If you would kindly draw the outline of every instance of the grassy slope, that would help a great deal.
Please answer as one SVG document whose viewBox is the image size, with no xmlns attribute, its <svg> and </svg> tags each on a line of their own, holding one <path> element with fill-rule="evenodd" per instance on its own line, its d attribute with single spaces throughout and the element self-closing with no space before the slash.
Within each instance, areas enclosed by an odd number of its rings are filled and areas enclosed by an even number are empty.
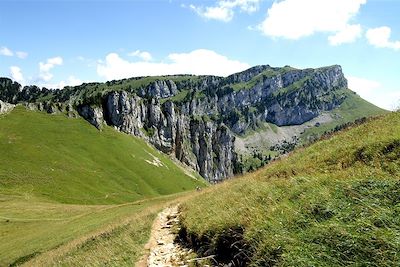
<svg viewBox="0 0 400 267">
<path fill-rule="evenodd" d="M 350 90 L 346 89 L 341 91 L 346 95 L 345 101 L 337 108 L 329 112 L 335 120 L 329 122 L 320 124 L 318 127 L 314 126 L 305 130 L 300 136 L 300 144 L 308 144 L 311 140 L 315 140 L 325 133 L 332 131 L 336 127 L 356 120 L 360 118 L 381 115 L 389 112 L 376 106 L 363 99 L 359 96 Z M 268 132 L 272 131 L 276 133 L 278 126 L 271 123 L 266 123 L 255 130 L 248 130 L 243 137 L 251 141 L 253 136 L 258 133 Z M 258 158 L 254 158 L 251 153 L 244 153 L 243 157 L 244 169 L 246 172 L 249 168 L 256 169 L 262 166 L 262 162 Z M 260 143 L 257 141 L 253 144 L 263 156 L 269 155 L 274 156 L 279 154 L 270 150 L 271 143 L 267 142 Z M 253 138 L 253 140 L 258 140 L 257 138 Z"/>
<path fill-rule="evenodd" d="M 400 167 L 400 113 L 391 113 L 362 125 L 337 134 L 331 138 L 317 143 L 307 148 L 296 151 L 287 158 L 277 162 L 268 167 L 246 176 L 205 190 L 201 195 L 187 202 L 182 209 L 182 225 L 192 240 L 201 240 L 202 249 L 210 249 L 209 253 L 217 253 L 238 246 L 245 250 L 232 252 L 239 257 L 246 254 L 250 258 L 248 264 L 254 266 L 266 266 L 270 265 L 285 266 L 398 266 L 400 262 Z"/>
<path fill-rule="evenodd" d="M 346 99 L 339 107 L 329 112 L 335 117 L 335 120 L 331 122 L 323 124 L 318 127 L 315 127 L 308 129 L 302 135 L 300 139 L 305 140 L 312 135 L 316 135 L 318 136 L 333 129 L 337 126 L 348 122 L 352 122 L 359 118 L 366 117 L 381 115 L 389 112 L 378 107 L 363 99 L 351 90 L 345 90 Z"/>
<path fill-rule="evenodd" d="M 128 203 L 113 205 L 75 205 L 46 202 L 36 199 L 26 199 L 14 196 L 1 196 L 0 217 L 0 235 L 4 242 L 0 242 L 0 266 L 7 266 L 13 263 L 25 263 L 30 266 L 132 266 L 139 258 L 143 252 L 143 246 L 148 239 L 152 222 L 159 211 L 164 207 L 179 198 L 186 197 L 187 193 L 181 193 Z"/>
<path fill-rule="evenodd" d="M 51 115 L 26 110 L 18 106 L 12 113 L 0 116 L 0 212 L 0 237 L 4 242 L 0 242 L 0 266 L 29 261 L 29 265 L 34 264 L 38 266 L 50 265 L 97 266 L 101 265 L 132 266 L 138 259 L 149 234 L 151 223 L 158 211 L 170 201 L 176 199 L 179 195 L 159 196 L 192 189 L 198 186 L 205 186 L 204 182 L 190 178 L 168 158 L 137 138 L 117 132 L 109 127 L 100 132 L 82 119 L 69 119 L 62 115 Z M 156 156 L 164 166 L 158 168 L 144 160 L 153 161 Z"/>
<path fill-rule="evenodd" d="M 129 202 L 144 198 L 174 193 L 191 189 L 204 183 L 189 177 L 166 156 L 147 145 L 143 140 L 117 132 L 107 126 L 101 133 L 82 119 L 69 119 L 62 115 L 49 115 L 42 113 L 27 111 L 21 107 L 17 107 L 11 114 L 0 116 L 0 152 L 0 184 L 0 194 L 26 195 L 40 197 L 64 203 L 77 204 L 108 204 Z M 149 163 L 154 161 L 155 157 L 159 159 L 164 166 L 157 167 Z"/>
</svg>

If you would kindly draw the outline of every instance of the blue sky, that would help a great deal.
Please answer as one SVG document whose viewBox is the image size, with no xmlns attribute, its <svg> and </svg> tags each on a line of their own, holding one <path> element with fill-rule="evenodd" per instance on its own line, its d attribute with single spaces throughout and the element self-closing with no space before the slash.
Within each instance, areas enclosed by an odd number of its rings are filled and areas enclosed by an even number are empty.
<svg viewBox="0 0 400 267">
<path fill-rule="evenodd" d="M 213 0 L 206 1 L 174 0 L 157 1 L 133 0 L 116 1 L 96 0 L 76 1 L 0 0 L 0 76 L 6 76 L 25 84 L 34 84 L 53 88 L 74 85 L 89 81 L 103 81 L 135 76 L 184 73 L 226 75 L 243 70 L 253 65 L 268 64 L 275 66 L 289 65 L 301 68 L 340 64 L 349 82 L 349 87 L 368 100 L 389 110 L 399 105 L 400 91 L 400 4 L 398 0 Z"/>
</svg>

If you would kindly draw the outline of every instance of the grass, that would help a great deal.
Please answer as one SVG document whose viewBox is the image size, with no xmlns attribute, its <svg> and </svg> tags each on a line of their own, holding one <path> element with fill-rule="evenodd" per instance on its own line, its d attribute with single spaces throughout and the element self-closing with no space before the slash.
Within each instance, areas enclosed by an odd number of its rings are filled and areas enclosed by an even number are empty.
<svg viewBox="0 0 400 267">
<path fill-rule="evenodd" d="M 387 111 L 376 106 L 368 102 L 360 97 L 352 91 L 347 89 L 338 93 L 343 93 L 346 97 L 343 103 L 337 108 L 331 111 L 330 112 L 335 119 L 331 122 L 322 124 L 318 127 L 308 128 L 301 136 L 302 141 L 305 142 L 312 136 L 321 136 L 323 133 L 328 132 L 335 128 L 335 127 L 345 123 L 352 122 L 359 118 L 366 117 L 381 115 L 387 113 Z"/>
<path fill-rule="evenodd" d="M 5 152 L 0 153 L 0 193 L 5 194 L 29 197 L 36 197 L 62 203 L 77 204 L 112 204 L 130 202 L 145 198 L 180 192 L 204 185 L 203 180 L 191 178 L 165 155 L 151 147 L 138 138 L 120 133 L 109 127 L 105 127 L 101 132 L 82 119 L 70 119 L 62 115 L 51 115 L 26 110 L 22 107 L 17 107 L 10 115 L 0 116 L 0 150 Z"/>
<path fill-rule="evenodd" d="M 9 114 L 0 116 L 0 210 L 0 266 L 17 265 L 25 264 L 29 266 L 132 266 L 139 258 L 143 252 L 143 244 L 147 241 L 153 219 L 161 209 L 176 199 L 184 197 L 185 193 L 180 192 L 192 190 L 197 186 L 206 186 L 203 180 L 190 177 L 167 156 L 157 151 L 138 138 L 120 133 L 109 127 L 99 131 L 82 119 L 67 118 L 63 115 L 50 115 L 40 112 L 28 111 L 20 105 Z"/>
<path fill-rule="evenodd" d="M 286 66 L 288 67 L 278 68 L 271 68 L 267 69 L 255 76 L 250 80 L 246 82 L 236 83 L 228 85 L 233 88 L 234 91 L 247 90 L 251 89 L 252 88 L 265 79 L 267 79 L 271 78 L 275 76 L 282 75 L 290 71 L 295 69 L 290 67 Z"/>
<path fill-rule="evenodd" d="M 276 97 L 279 95 L 289 94 L 302 88 L 303 88 L 307 81 L 310 80 L 310 77 L 305 77 L 293 83 L 288 86 L 278 90 L 273 93 L 273 96 Z"/>
<path fill-rule="evenodd" d="M 181 222 L 182 226 L 181 236 L 195 248 L 200 255 L 216 254 L 220 262 L 234 261 L 239 265 L 262 266 L 398 266 L 400 262 L 400 179 L 400 113 L 391 113 L 361 125 L 336 134 L 331 138 L 296 151 L 286 158 L 256 172 L 205 190 L 202 194 L 186 202 L 182 208 Z"/>
<path fill-rule="evenodd" d="M 47 202 L 36 199 L 26 199 L 18 197 L 1 195 L 2 204 L 0 210 L 0 235 L 5 242 L 0 242 L 0 266 L 7 266 L 11 264 L 21 264 L 26 262 L 28 266 L 104 266 L 105 264 L 115 266 L 132 266 L 143 253 L 143 246 L 147 241 L 152 223 L 157 213 L 164 207 L 176 199 L 183 196 L 177 194 L 117 205 L 75 205 Z"/>
<path fill-rule="evenodd" d="M 73 87 L 68 87 L 67 90 L 70 90 L 73 95 L 73 97 L 77 102 L 78 105 L 81 101 L 85 101 L 88 99 L 99 99 L 101 96 L 113 91 L 126 91 L 130 93 L 135 92 L 142 88 L 144 88 L 148 86 L 152 83 L 156 81 L 162 81 L 171 80 L 177 82 L 187 81 L 192 83 L 196 83 L 202 76 L 182 75 L 171 75 L 169 76 L 152 76 L 132 78 L 119 80 L 115 80 L 104 83 L 89 83 L 83 84 L 79 86 Z M 44 98 L 40 98 L 39 101 L 47 100 Z M 50 100 L 51 98 L 54 96 L 50 96 Z"/>
<path fill-rule="evenodd" d="M 160 102 L 163 103 L 169 100 L 175 103 L 180 103 L 184 101 L 189 93 L 190 93 L 190 90 L 186 89 L 182 90 L 180 92 L 173 96 L 168 98 L 161 99 Z"/>
</svg>

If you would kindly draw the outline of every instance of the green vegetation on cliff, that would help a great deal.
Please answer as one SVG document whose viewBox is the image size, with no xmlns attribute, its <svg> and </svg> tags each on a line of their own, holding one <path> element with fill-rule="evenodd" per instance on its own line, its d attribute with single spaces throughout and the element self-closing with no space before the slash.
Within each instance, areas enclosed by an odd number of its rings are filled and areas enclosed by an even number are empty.
<svg viewBox="0 0 400 267">
<path fill-rule="evenodd" d="M 195 248 L 200 255 L 217 254 L 216 259 L 221 262 L 233 261 L 240 265 L 263 266 L 398 266 L 400 262 L 400 197 L 400 113 L 391 113 L 336 134 L 330 138 L 294 152 L 286 158 L 256 172 L 208 189 L 182 206 L 181 222 L 182 226 L 181 236 Z"/>
</svg>

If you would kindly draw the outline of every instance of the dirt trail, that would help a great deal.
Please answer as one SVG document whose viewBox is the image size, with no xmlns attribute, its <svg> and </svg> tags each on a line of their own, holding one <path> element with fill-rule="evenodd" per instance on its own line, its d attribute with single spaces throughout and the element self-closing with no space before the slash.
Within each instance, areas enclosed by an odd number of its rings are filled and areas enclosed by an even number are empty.
<svg viewBox="0 0 400 267">
<path fill-rule="evenodd" d="M 146 256 L 142 258 L 140 262 L 135 266 L 142 267 L 146 267 L 188 266 L 190 259 L 190 255 L 192 251 L 185 248 L 174 242 L 176 234 L 173 232 L 177 230 L 179 220 L 178 217 L 178 206 L 176 205 L 165 209 L 159 214 L 153 224 L 150 238 L 145 247 L 146 251 L 148 252 Z"/>
</svg>

